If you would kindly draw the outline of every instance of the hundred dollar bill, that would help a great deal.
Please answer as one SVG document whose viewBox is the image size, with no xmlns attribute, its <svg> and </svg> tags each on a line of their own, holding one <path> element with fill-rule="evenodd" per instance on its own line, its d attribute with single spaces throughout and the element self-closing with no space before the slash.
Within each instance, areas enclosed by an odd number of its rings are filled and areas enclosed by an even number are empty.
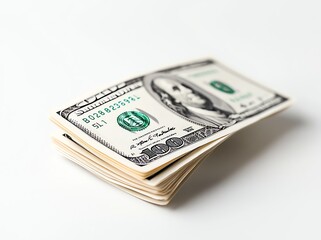
<svg viewBox="0 0 321 240">
<path fill-rule="evenodd" d="M 289 98 L 250 80 L 232 71 L 217 61 L 210 59 L 198 61 L 175 66 L 127 80 L 100 91 L 93 95 L 62 108 L 52 114 L 51 119 L 76 141 L 97 156 L 124 171 L 142 178 L 150 176 L 185 154 L 201 146 L 247 126 L 261 119 L 284 109 L 289 106 L 291 102 Z"/>
</svg>

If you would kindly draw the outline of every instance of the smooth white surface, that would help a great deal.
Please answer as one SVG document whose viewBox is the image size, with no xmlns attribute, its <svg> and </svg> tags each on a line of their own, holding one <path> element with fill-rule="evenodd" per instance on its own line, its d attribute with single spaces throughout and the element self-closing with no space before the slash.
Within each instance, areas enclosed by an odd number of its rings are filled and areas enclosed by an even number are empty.
<svg viewBox="0 0 321 240">
<path fill-rule="evenodd" d="M 4 1 L 0 1 L 0 100 L 1 146 L 0 169 L 0 239 L 155 239 L 247 239 L 321 239 L 321 141 L 320 137 L 321 109 L 320 93 L 321 85 L 321 28 L 320 1 L 102 1 Z M 59 156 L 51 145 L 49 136 L 56 128 L 47 120 L 51 109 L 100 86 L 108 86 L 112 82 L 174 63 L 190 60 L 210 55 L 247 76 L 296 98 L 296 104 L 289 110 L 242 131 L 223 144 L 198 170 L 184 186 L 168 207 L 160 207 L 143 202 L 115 189 Z"/>
</svg>

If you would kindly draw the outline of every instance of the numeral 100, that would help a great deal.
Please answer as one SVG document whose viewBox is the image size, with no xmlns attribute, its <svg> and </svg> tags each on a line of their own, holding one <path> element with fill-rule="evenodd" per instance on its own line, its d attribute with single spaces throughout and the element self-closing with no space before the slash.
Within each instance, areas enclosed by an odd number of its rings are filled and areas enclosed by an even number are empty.
<svg viewBox="0 0 321 240">
<path fill-rule="evenodd" d="M 170 139 L 166 140 L 165 145 L 164 143 L 160 143 L 155 145 L 150 148 L 148 148 L 144 149 L 141 153 L 146 154 L 149 158 L 150 159 L 156 157 L 157 155 L 161 155 L 165 154 L 170 151 L 170 148 L 178 148 L 182 146 L 183 146 L 184 143 L 182 139 L 177 137 L 172 137 L 174 138 L 168 138 Z"/>
</svg>

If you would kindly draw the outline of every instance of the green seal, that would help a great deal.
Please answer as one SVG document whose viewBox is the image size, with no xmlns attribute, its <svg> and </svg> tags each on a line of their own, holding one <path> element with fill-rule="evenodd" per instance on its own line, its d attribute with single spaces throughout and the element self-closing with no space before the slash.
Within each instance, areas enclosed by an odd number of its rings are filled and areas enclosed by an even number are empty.
<svg viewBox="0 0 321 240">
<path fill-rule="evenodd" d="M 148 116 L 147 115 L 137 111 L 126 111 L 128 112 L 124 112 L 117 117 L 117 121 L 120 127 L 121 126 L 123 128 L 132 132 L 140 131 L 146 128 L 150 124 L 150 120 Z"/>
<path fill-rule="evenodd" d="M 214 80 L 216 81 L 213 81 L 209 84 L 212 86 L 216 89 L 220 91 L 228 94 L 232 94 L 235 93 L 235 90 L 229 86 L 222 82 L 218 81 Z"/>
</svg>

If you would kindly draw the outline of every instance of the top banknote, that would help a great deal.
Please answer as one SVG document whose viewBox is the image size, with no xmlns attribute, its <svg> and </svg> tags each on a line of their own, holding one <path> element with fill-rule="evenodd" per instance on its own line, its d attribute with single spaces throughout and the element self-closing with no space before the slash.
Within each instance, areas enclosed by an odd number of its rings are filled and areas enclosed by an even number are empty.
<svg viewBox="0 0 321 240">
<path fill-rule="evenodd" d="M 203 145 L 247 126 L 261 119 L 284 109 L 290 105 L 290 99 L 268 88 L 262 86 L 234 72 L 212 59 L 206 59 L 175 66 L 127 80 L 100 91 L 95 94 L 56 111 L 52 115 L 52 120 L 57 124 L 77 142 L 88 150 L 110 164 L 134 175 L 145 178 L 157 172 L 185 154 Z"/>
</svg>

